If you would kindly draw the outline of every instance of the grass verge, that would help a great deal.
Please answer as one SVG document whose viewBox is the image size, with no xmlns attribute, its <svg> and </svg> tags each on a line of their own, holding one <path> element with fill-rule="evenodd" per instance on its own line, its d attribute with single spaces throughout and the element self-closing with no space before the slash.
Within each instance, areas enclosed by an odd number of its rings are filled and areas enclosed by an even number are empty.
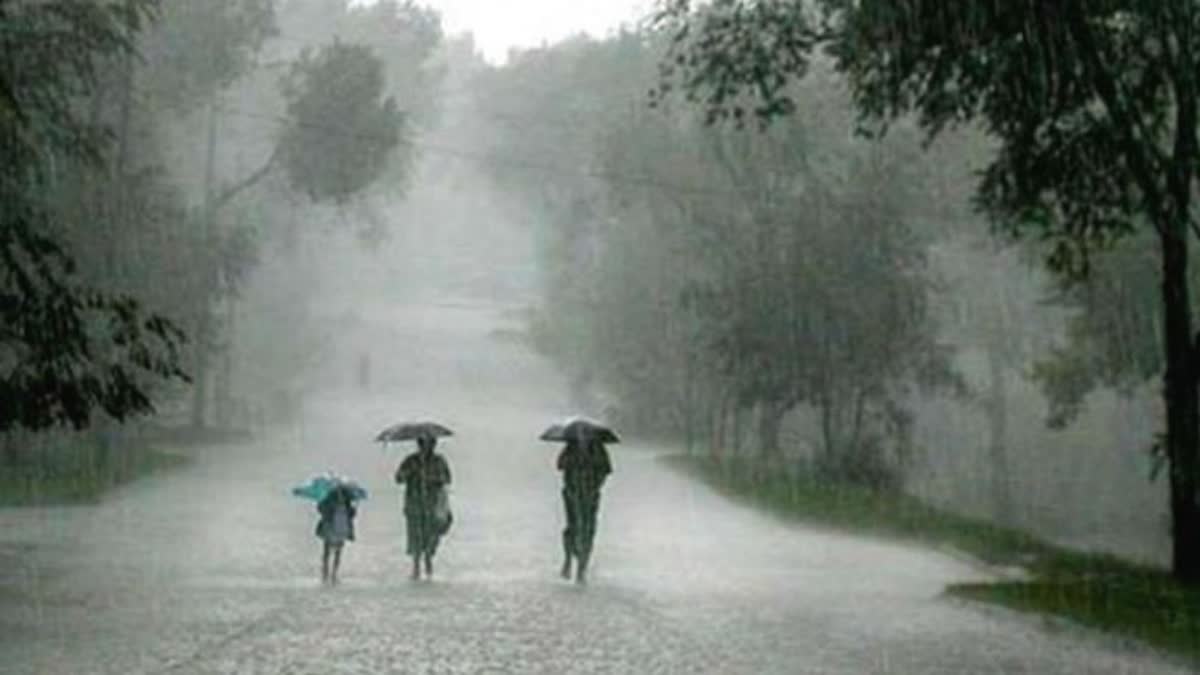
<svg viewBox="0 0 1200 675">
<path fill-rule="evenodd" d="M 855 486 L 840 485 L 811 476 L 795 476 L 765 472 L 750 465 L 677 455 L 666 460 L 679 471 L 703 481 L 724 495 L 789 519 L 960 550 L 992 565 L 1021 566 L 1030 574 L 1025 580 L 951 585 L 947 590 L 953 596 L 1000 605 L 1020 611 L 1053 615 L 1153 646 L 1186 658 L 1200 667 L 1200 589 L 1182 586 L 1163 570 L 1133 564 L 1108 555 L 1082 553 L 1057 547 L 1028 534 L 942 511 L 904 494 L 882 493 Z"/>
<path fill-rule="evenodd" d="M 36 462 L 0 468 L 0 507 L 35 506 L 93 503 L 108 491 L 142 477 L 182 465 L 188 461 L 186 457 L 161 451 L 154 448 L 135 444 L 123 448 L 102 465 L 90 460 L 90 453 L 80 453 L 81 461 L 41 464 Z"/>
</svg>

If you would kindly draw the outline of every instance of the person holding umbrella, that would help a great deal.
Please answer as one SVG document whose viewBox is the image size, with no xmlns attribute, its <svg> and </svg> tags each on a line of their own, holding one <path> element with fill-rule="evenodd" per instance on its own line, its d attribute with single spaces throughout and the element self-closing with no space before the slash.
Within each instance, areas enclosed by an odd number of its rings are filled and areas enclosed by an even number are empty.
<svg viewBox="0 0 1200 675">
<path fill-rule="evenodd" d="M 407 553 L 413 558 L 412 579 L 420 579 L 422 562 L 426 578 L 433 575 L 432 561 L 441 538 L 448 530 L 452 521 L 448 506 L 447 487 L 451 482 L 450 468 L 444 456 L 435 452 L 438 436 L 450 435 L 449 430 L 439 425 L 424 425 L 402 425 L 380 434 L 379 440 L 385 441 L 415 439 L 419 448 L 403 460 L 395 472 L 395 482 L 405 486 L 404 511 L 406 523 Z"/>
<path fill-rule="evenodd" d="M 563 424 L 552 426 L 543 433 L 542 440 L 567 442 L 557 458 L 557 468 L 563 475 L 563 495 L 566 525 L 562 535 L 564 558 L 561 574 L 564 579 L 571 579 L 572 562 L 575 561 L 575 580 L 577 584 L 585 583 L 595 535 L 601 489 L 612 470 L 611 460 L 605 446 L 605 442 L 618 442 L 616 435 L 608 428 L 587 420 L 575 419 Z"/>
<path fill-rule="evenodd" d="M 357 513 L 355 502 L 366 498 L 367 492 L 356 482 L 331 474 L 312 478 L 308 484 L 293 489 L 293 494 L 316 501 L 319 518 L 315 531 L 316 536 L 323 541 L 321 562 L 322 582 L 336 586 L 342 550 L 346 541 L 354 541 L 354 519 Z"/>
<path fill-rule="evenodd" d="M 323 499 L 317 505 L 320 516 L 316 529 L 316 535 L 323 540 L 322 567 L 322 581 L 335 586 L 338 582 L 338 575 L 342 550 L 346 541 L 354 541 L 354 519 L 357 513 L 354 503 L 354 496 L 348 486 L 339 484 Z"/>
</svg>

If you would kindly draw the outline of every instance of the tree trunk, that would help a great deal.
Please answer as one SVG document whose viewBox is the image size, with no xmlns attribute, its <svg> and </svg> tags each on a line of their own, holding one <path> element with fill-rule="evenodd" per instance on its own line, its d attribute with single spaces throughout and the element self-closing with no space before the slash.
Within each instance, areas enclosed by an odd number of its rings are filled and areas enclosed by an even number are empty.
<svg viewBox="0 0 1200 675">
<path fill-rule="evenodd" d="M 712 420 L 712 430 L 710 451 L 712 456 L 719 460 L 725 455 L 727 411 L 726 401 L 723 395 L 718 394 L 716 400 L 715 408 L 711 411 L 710 416 Z"/>
<path fill-rule="evenodd" d="M 207 425 L 208 384 L 210 365 L 209 353 L 213 328 L 211 303 L 217 284 L 215 261 L 211 261 L 206 272 L 206 287 L 200 304 L 196 332 L 194 339 L 192 426 L 198 430 Z M 204 237 L 206 246 L 205 255 L 213 256 L 216 243 L 215 205 L 214 200 L 216 138 L 219 107 L 215 99 L 210 105 L 207 135 L 207 146 L 205 172 L 203 217 Z"/>
<path fill-rule="evenodd" d="M 133 52 L 125 54 L 121 65 L 118 116 L 116 131 L 116 146 L 111 178 L 112 191 L 108 196 L 110 210 L 110 233 L 105 244 L 105 272 L 120 288 L 125 289 L 128 276 L 124 253 L 121 249 L 121 232 L 117 228 L 129 228 L 129 195 L 131 188 L 127 180 L 129 160 L 132 150 L 131 128 L 134 66 Z"/>
<path fill-rule="evenodd" d="M 1002 524 L 1009 524 L 1012 519 L 1010 488 L 1010 475 L 1006 445 L 1008 416 L 1007 407 L 1007 391 L 1002 348 L 993 340 L 988 340 L 987 351 L 989 370 L 989 394 L 986 405 L 989 431 L 989 443 L 988 448 L 993 515 L 995 521 Z"/>
<path fill-rule="evenodd" d="M 683 421 L 686 453 L 690 456 L 694 453 L 695 437 L 695 415 L 697 394 L 693 371 L 693 360 L 689 344 L 684 358 L 683 389 Z"/>
<path fill-rule="evenodd" d="M 744 409 L 739 403 L 735 402 L 732 406 L 731 411 L 731 430 L 732 438 L 731 453 L 733 457 L 740 458 L 742 451 L 744 413 Z"/>
<path fill-rule="evenodd" d="M 117 127 L 116 150 L 113 165 L 113 177 L 117 187 L 117 213 L 124 217 L 126 211 L 127 195 L 128 191 L 125 182 L 131 151 L 131 125 L 133 101 L 134 69 L 134 55 L 132 51 L 125 53 L 121 66 L 120 97 Z M 132 11 L 130 3 L 126 2 L 127 11 Z"/>
<path fill-rule="evenodd" d="M 200 307 L 201 314 L 193 338 L 193 348 L 191 426 L 196 429 L 204 429 L 207 424 L 207 404 L 209 396 L 208 380 L 209 376 L 209 359 L 207 342 L 211 324 L 211 319 L 208 315 L 208 307 Z"/>
<path fill-rule="evenodd" d="M 114 458 L 114 451 L 117 444 L 117 423 L 106 415 L 100 415 L 89 432 L 94 448 L 92 457 L 94 469 L 99 476 L 106 480 L 113 470 Z"/>
<path fill-rule="evenodd" d="M 771 465 L 779 459 L 781 454 L 780 435 L 782 423 L 786 411 L 783 405 L 768 402 L 761 405 L 759 423 L 759 438 L 762 461 L 766 464 Z"/>
<path fill-rule="evenodd" d="M 695 444 L 695 426 L 693 406 L 690 400 L 685 400 L 684 421 L 685 451 L 688 456 L 694 454 Z"/>
<path fill-rule="evenodd" d="M 858 457 L 863 457 L 863 440 L 864 420 L 866 408 L 866 393 L 865 389 L 859 389 L 854 395 L 854 403 L 851 436 L 852 441 L 848 446 L 848 452 Z"/>
<path fill-rule="evenodd" d="M 231 429 L 234 422 L 233 379 L 234 323 L 236 319 L 236 304 L 234 299 L 231 295 L 226 301 L 226 313 L 224 346 L 220 354 L 220 365 L 215 375 L 214 390 L 214 421 L 216 426 L 221 429 Z"/>
<path fill-rule="evenodd" d="M 1200 117 L 1197 107 L 1197 86 L 1193 55 L 1194 44 L 1190 30 L 1179 36 L 1180 65 L 1176 67 L 1177 104 L 1175 145 L 1167 183 L 1169 198 L 1168 219 L 1160 227 L 1163 269 L 1162 284 L 1167 362 L 1165 391 L 1167 412 L 1167 454 L 1170 461 L 1170 495 L 1172 519 L 1173 571 L 1178 580 L 1191 584 L 1200 584 L 1200 510 L 1197 503 L 1197 444 L 1200 439 L 1200 411 L 1198 407 L 1198 344 L 1193 340 L 1188 274 L 1188 243 L 1196 161 L 1200 155 L 1196 132 Z M 1186 21 L 1190 26 L 1192 17 L 1186 16 Z"/>
<path fill-rule="evenodd" d="M 0 443 L 3 447 L 3 457 L 5 465 L 10 468 L 18 466 L 21 460 L 19 449 L 19 443 L 15 432 L 11 431 L 7 432 L 0 432 Z"/>
<path fill-rule="evenodd" d="M 823 444 L 822 453 L 822 462 L 826 470 L 836 470 L 837 446 L 833 407 L 831 397 L 827 395 L 822 397 L 819 404 L 821 419 L 821 427 Z"/>
<path fill-rule="evenodd" d="M 1192 224 L 1191 204 L 1197 160 L 1200 155 L 1196 131 L 1200 118 L 1195 62 L 1194 8 L 1181 2 L 1181 23 L 1185 26 L 1178 35 L 1179 58 L 1174 79 L 1177 88 L 1176 133 L 1172 164 L 1167 183 L 1170 196 L 1170 221 L 1163 229 L 1163 275 L 1167 352 L 1167 448 L 1171 466 L 1170 475 L 1174 574 L 1179 580 L 1193 585 L 1200 584 L 1200 509 L 1197 502 L 1197 444 L 1200 439 L 1200 412 L 1198 405 L 1199 345 L 1193 340 L 1187 267 L 1189 230 Z"/>
<path fill-rule="evenodd" d="M 1186 213 L 1175 213 L 1173 224 L 1161 232 L 1162 258 L 1162 298 L 1164 305 L 1164 328 L 1166 367 L 1164 394 L 1167 420 L 1166 446 L 1170 467 L 1170 502 L 1172 519 L 1173 571 L 1178 580 L 1190 583 L 1200 583 L 1200 524 L 1196 498 L 1196 453 L 1200 430 L 1195 363 L 1195 346 L 1192 340 L 1189 290 L 1187 283 L 1188 246 Z"/>
<path fill-rule="evenodd" d="M 1137 134 L 1134 109 L 1125 102 L 1115 74 L 1103 60 L 1103 50 L 1097 49 L 1083 0 L 1065 4 L 1068 28 L 1080 45 L 1085 68 L 1116 127 L 1124 132 L 1123 140 L 1131 177 L 1138 182 L 1160 239 L 1165 360 L 1166 453 L 1170 464 L 1170 500 L 1172 519 L 1173 573 L 1181 582 L 1200 584 L 1200 514 L 1197 507 L 1197 443 L 1200 438 L 1200 411 L 1197 407 L 1197 345 L 1193 343 L 1187 267 L 1190 206 L 1197 158 L 1200 154 L 1196 132 L 1200 116 L 1197 106 L 1197 88 L 1191 3 L 1168 3 L 1163 5 L 1183 12 L 1169 29 L 1176 40 L 1174 58 L 1167 68 L 1174 88 L 1174 145 L 1167 170 L 1165 193 L 1153 157 L 1145 151 L 1146 140 Z"/>
</svg>

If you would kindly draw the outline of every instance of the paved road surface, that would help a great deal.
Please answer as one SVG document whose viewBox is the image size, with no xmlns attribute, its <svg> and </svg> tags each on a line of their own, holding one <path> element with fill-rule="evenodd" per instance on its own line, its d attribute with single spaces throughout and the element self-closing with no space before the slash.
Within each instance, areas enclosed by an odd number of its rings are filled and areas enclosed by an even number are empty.
<svg viewBox="0 0 1200 675">
<path fill-rule="evenodd" d="M 582 590 L 557 578 L 560 519 L 553 446 L 532 440 L 547 421 L 562 413 L 561 384 L 541 361 L 493 334 L 501 315 L 487 308 L 442 305 L 377 313 L 372 339 L 388 339 L 392 354 L 376 356 L 376 389 L 367 394 L 336 386 L 309 400 L 303 421 L 244 445 L 206 448 L 188 469 L 128 487 L 96 507 L 0 510 L 0 673 L 548 673 L 1166 673 L 1187 671 L 1140 651 L 1120 648 L 1079 630 L 1047 630 L 1036 621 L 943 598 L 944 584 L 980 578 L 981 571 L 937 552 L 785 524 L 728 502 L 664 468 L 653 449 L 632 443 L 613 448 L 616 470 L 603 504 L 592 582 Z M 458 520 L 441 553 L 434 582 L 408 581 L 398 491 L 388 481 L 401 449 L 383 450 L 367 441 L 374 430 L 403 416 L 433 414 L 460 432 L 443 446 L 456 474 L 453 498 Z M 320 588 L 312 506 L 287 496 L 290 485 L 325 467 L 360 476 L 373 494 L 360 510 L 359 541 L 346 550 L 341 587 Z"/>
</svg>

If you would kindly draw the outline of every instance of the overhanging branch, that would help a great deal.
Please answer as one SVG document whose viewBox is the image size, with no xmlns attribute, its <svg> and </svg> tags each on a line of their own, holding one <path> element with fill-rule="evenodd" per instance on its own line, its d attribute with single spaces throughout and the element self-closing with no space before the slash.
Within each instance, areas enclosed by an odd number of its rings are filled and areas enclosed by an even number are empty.
<svg viewBox="0 0 1200 675">
<path fill-rule="evenodd" d="M 261 167 L 238 182 L 222 191 L 218 197 L 214 200 L 213 209 L 218 210 L 234 199 L 240 193 L 256 184 L 269 174 L 279 156 L 279 147 L 276 146 L 269 158 Z"/>
<path fill-rule="evenodd" d="M 1154 151 L 1151 137 L 1145 133 L 1135 112 L 1130 110 L 1109 65 L 1104 60 L 1103 55 L 1088 23 L 1086 10 L 1082 2 L 1072 2 L 1067 6 L 1068 30 L 1079 46 L 1084 68 L 1102 102 L 1116 124 L 1122 146 L 1133 170 L 1134 178 L 1153 211 L 1151 221 L 1154 227 L 1161 231 L 1163 225 L 1160 219 L 1164 201 L 1162 189 L 1154 179 L 1156 175 L 1155 157 L 1147 156 Z"/>
</svg>

